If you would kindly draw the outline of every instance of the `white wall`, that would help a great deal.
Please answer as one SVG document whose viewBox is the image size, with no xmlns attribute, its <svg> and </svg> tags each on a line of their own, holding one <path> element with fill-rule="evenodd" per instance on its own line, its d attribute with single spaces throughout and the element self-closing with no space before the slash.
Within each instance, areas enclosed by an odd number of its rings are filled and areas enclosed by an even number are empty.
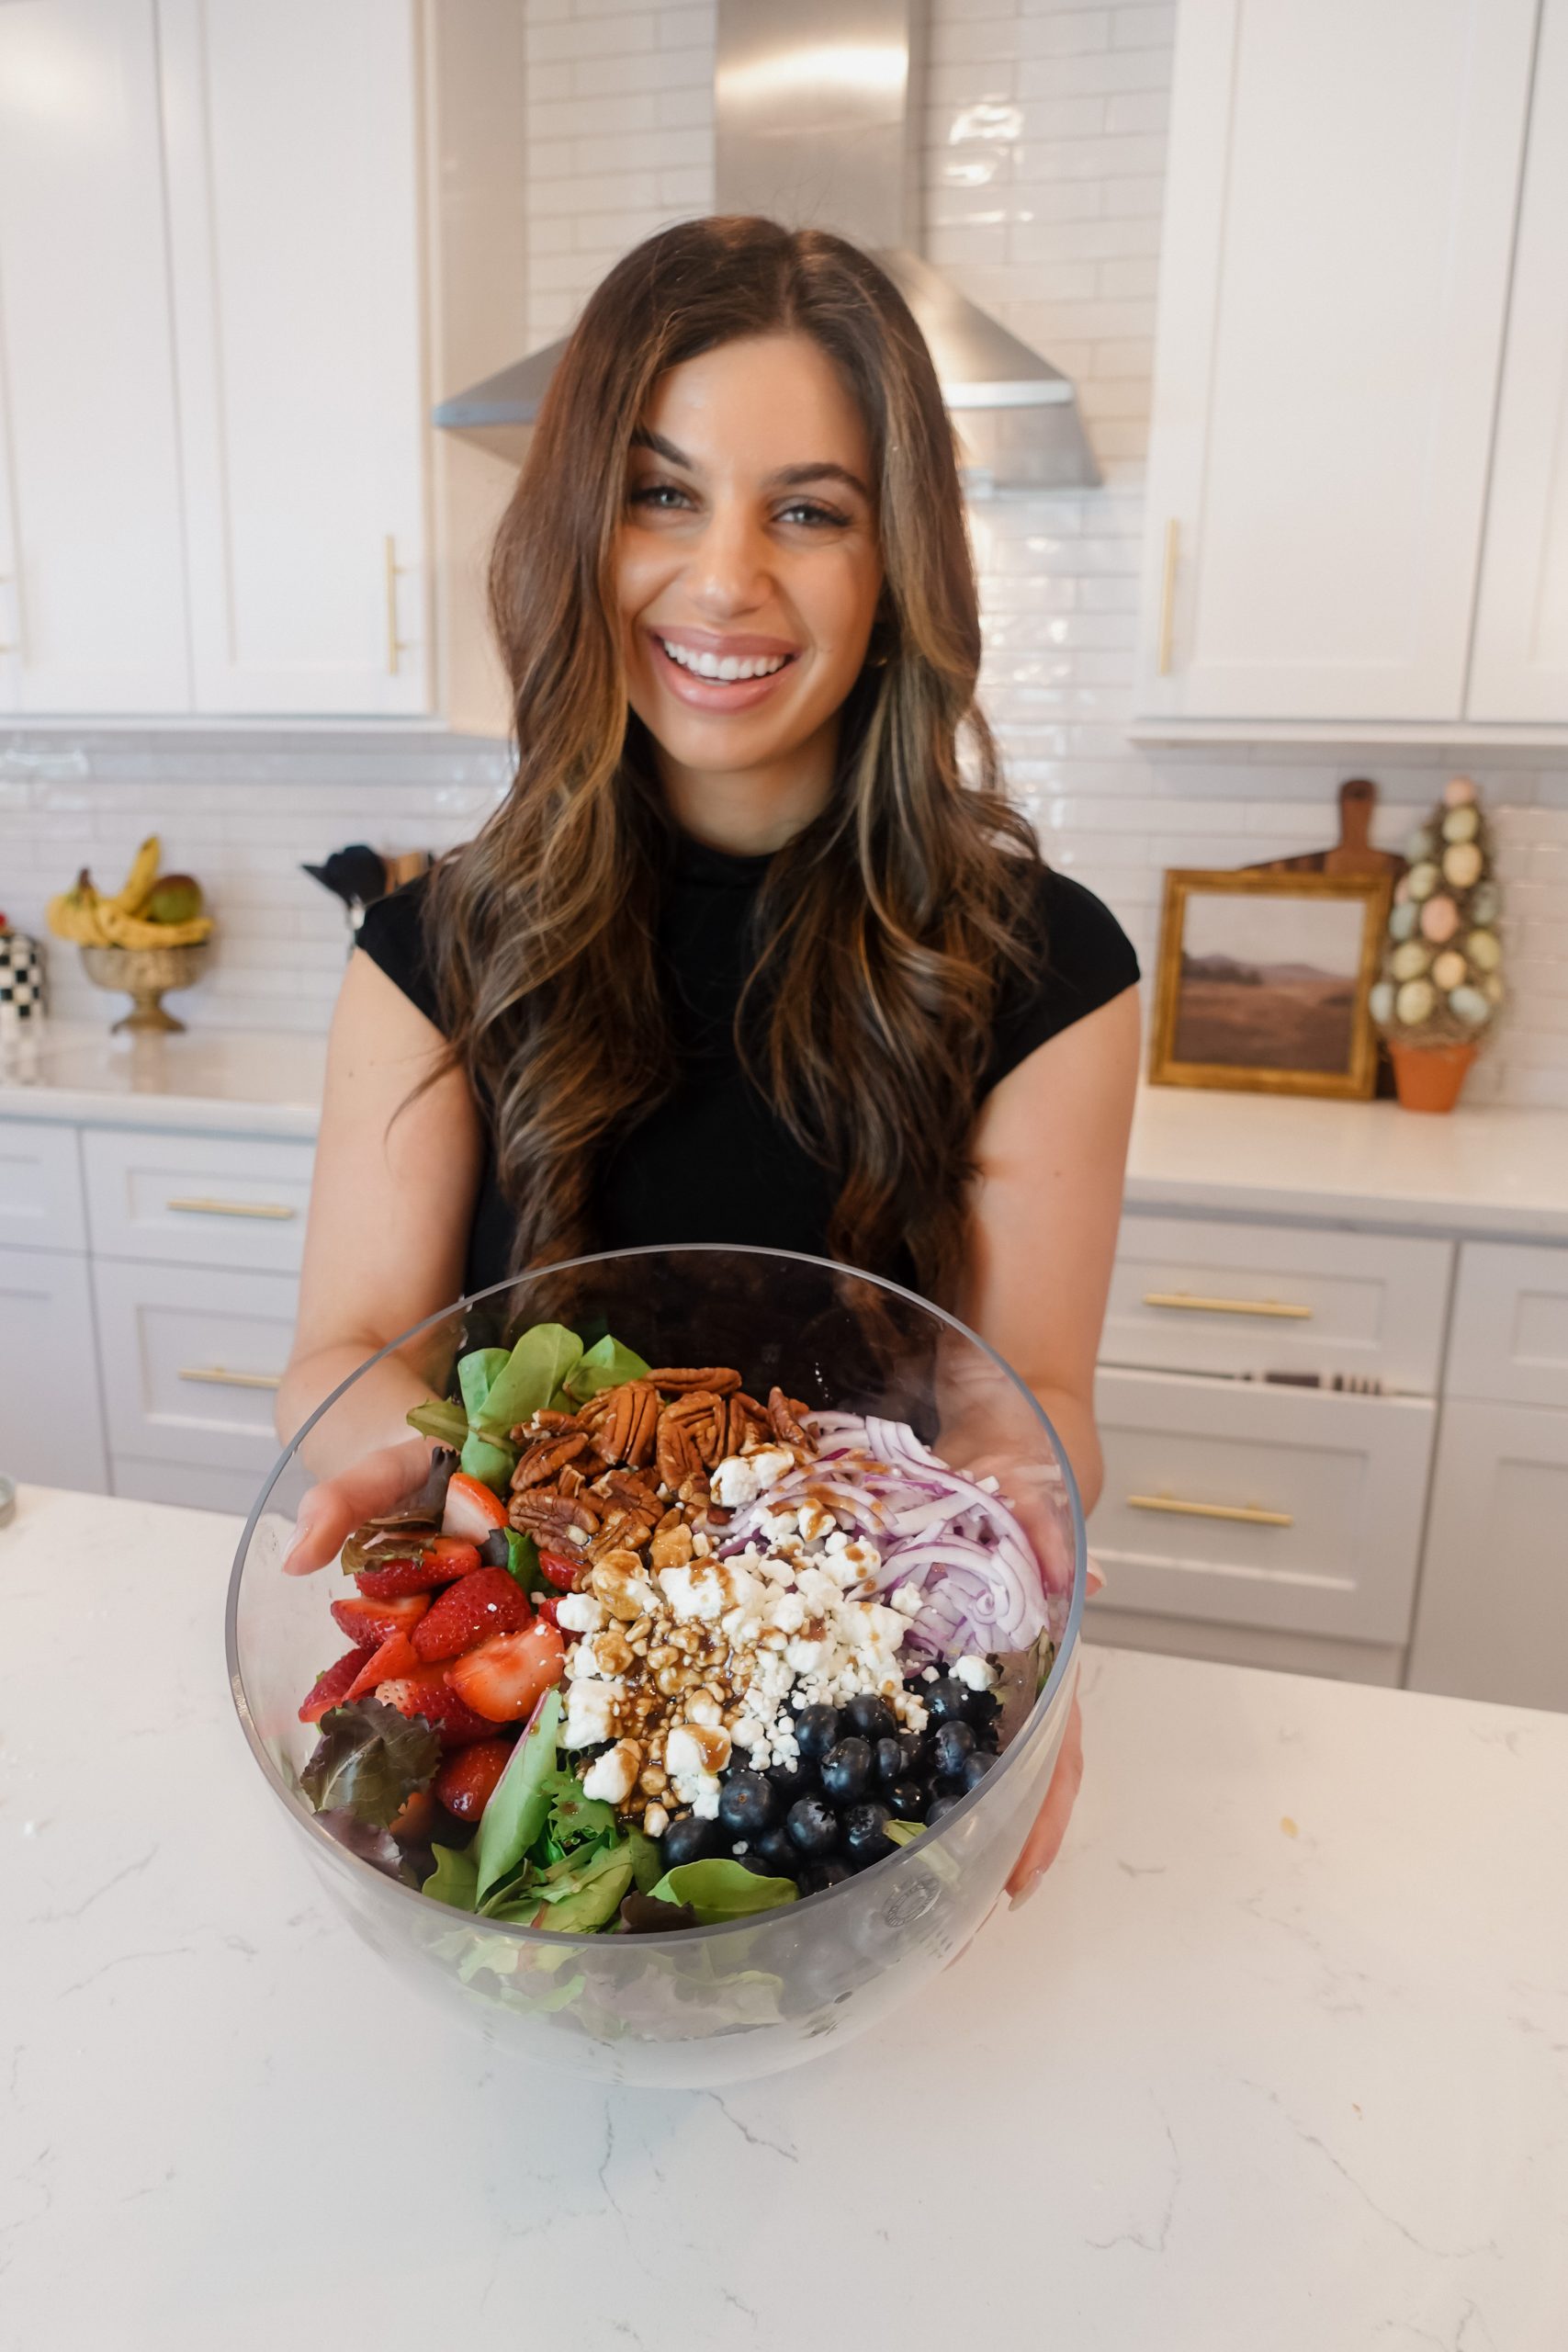
<svg viewBox="0 0 1568 2352">
<path fill-rule="evenodd" d="M 1335 786 L 1348 773 L 1372 774 L 1383 788 L 1382 838 L 1393 842 L 1450 772 L 1439 759 L 1373 750 L 1339 759 L 1273 749 L 1149 753 L 1126 741 L 1174 5 L 1055 6 L 1053 0 L 931 0 L 926 187 L 928 253 L 963 268 L 967 288 L 1075 377 L 1108 487 L 1095 493 L 989 502 L 974 514 L 987 629 L 985 698 L 1047 854 L 1106 896 L 1150 961 L 1166 865 L 1233 864 L 1324 845 L 1332 831 Z M 223 925 L 213 978 L 179 1002 L 187 1018 L 268 1027 L 324 1025 L 343 949 L 335 910 L 296 865 L 355 837 L 387 847 L 442 846 L 468 831 L 504 779 L 493 749 L 427 739 L 300 737 L 299 745 L 143 736 L 0 738 L 0 902 L 17 922 L 37 924 L 43 897 L 89 858 L 102 885 L 116 883 L 141 831 L 158 825 L 175 861 L 209 881 Z M 626 245 L 712 200 L 713 1 L 653 6 L 632 0 L 527 0 L 528 319 L 532 344 L 564 331 L 592 283 Z M 1471 1093 L 1568 1106 L 1568 763 L 1542 769 L 1525 754 L 1472 768 L 1495 811 L 1507 889 L 1510 1013 Z M 65 953 L 55 956 L 56 1002 L 73 1012 L 103 1010 Z"/>
</svg>

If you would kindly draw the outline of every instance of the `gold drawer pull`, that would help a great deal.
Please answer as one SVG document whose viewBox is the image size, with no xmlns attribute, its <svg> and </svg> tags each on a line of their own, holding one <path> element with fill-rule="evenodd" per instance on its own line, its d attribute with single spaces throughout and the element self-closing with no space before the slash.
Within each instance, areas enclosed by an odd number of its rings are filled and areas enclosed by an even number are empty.
<svg viewBox="0 0 1568 2352">
<path fill-rule="evenodd" d="M 1151 1292 L 1145 1295 L 1143 1303 L 1147 1306 L 1164 1309 L 1224 1313 L 1282 1319 L 1311 1319 L 1314 1310 L 1310 1306 L 1269 1300 L 1264 1301 L 1239 1300 L 1177 1293 Z"/>
<path fill-rule="evenodd" d="M 297 1213 L 294 1207 L 283 1204 L 238 1203 L 220 1199 L 196 1196 L 169 1199 L 164 1205 L 170 1212 L 209 1215 L 285 1221 L 293 1219 Z"/>
<path fill-rule="evenodd" d="M 177 1376 L 183 1381 L 245 1389 L 276 1390 L 280 1386 L 281 1374 L 234 1372 L 220 1366 L 180 1367 Z"/>
<path fill-rule="evenodd" d="M 1276 1527 L 1291 1527 L 1293 1523 L 1293 1515 L 1253 1506 L 1237 1506 L 1132 1494 L 1125 1498 L 1126 1506 L 1133 1509 L 1170 1514 Z"/>
</svg>

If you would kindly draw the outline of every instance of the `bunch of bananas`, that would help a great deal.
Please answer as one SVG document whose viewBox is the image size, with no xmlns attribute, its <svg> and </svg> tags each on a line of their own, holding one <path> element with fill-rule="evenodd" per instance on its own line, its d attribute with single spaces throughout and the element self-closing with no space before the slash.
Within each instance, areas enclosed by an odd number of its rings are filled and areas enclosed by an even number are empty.
<svg viewBox="0 0 1568 2352">
<path fill-rule="evenodd" d="M 46 911 L 49 927 L 55 935 L 81 945 L 145 948 L 197 944 L 208 939 L 213 928 L 212 917 L 196 912 L 182 920 L 159 921 L 146 912 L 161 888 L 157 875 L 162 845 L 157 836 L 150 836 L 141 844 L 123 887 L 113 897 L 98 893 L 86 868 L 83 868 L 73 888 L 51 899 Z M 185 883 L 185 891 L 199 906 L 199 893 L 195 884 Z"/>
</svg>

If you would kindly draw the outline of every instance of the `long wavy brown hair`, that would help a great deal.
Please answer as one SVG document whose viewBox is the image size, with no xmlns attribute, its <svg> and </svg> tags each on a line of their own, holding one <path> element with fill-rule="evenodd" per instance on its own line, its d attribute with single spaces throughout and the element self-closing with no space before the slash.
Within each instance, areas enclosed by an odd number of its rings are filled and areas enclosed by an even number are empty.
<svg viewBox="0 0 1568 2352">
<path fill-rule="evenodd" d="M 592 1247 L 594 1170 L 672 1088 L 677 1072 L 654 941 L 674 835 L 659 787 L 654 747 L 626 701 L 613 574 L 633 435 L 664 370 L 731 340 L 788 330 L 810 335 L 835 363 L 862 412 L 871 446 L 886 588 L 868 660 L 840 714 L 836 787 L 823 813 L 773 857 L 757 901 L 754 967 L 736 1015 L 736 1037 L 747 1067 L 789 1129 L 839 1182 L 829 1246 L 844 1261 L 886 1271 L 908 1249 L 922 1290 L 950 1295 L 962 1261 L 973 1127 L 999 986 L 1033 954 L 1039 859 L 1028 824 L 1002 796 L 993 741 L 974 699 L 982 642 L 952 429 L 925 342 L 890 278 L 847 241 L 750 218 L 705 218 L 666 230 L 626 254 L 594 292 L 556 370 L 491 560 L 491 612 L 513 688 L 517 770 L 509 794 L 477 839 L 444 860 L 433 879 L 426 924 L 446 1035 L 492 1119 L 497 1182 L 517 1216 L 517 1269 Z"/>
</svg>

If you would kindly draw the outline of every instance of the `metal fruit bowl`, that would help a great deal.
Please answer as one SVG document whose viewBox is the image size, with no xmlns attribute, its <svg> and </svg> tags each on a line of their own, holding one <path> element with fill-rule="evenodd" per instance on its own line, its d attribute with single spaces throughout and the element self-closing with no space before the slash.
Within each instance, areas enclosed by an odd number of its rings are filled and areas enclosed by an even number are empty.
<svg viewBox="0 0 1568 2352">
<path fill-rule="evenodd" d="M 179 1033 L 187 1025 L 164 1010 L 160 999 L 166 992 L 190 988 L 203 976 L 210 958 L 210 943 L 132 948 L 109 945 L 83 945 L 79 953 L 89 981 L 102 989 L 130 994 L 133 1009 L 113 1024 L 111 1033 Z"/>
<path fill-rule="evenodd" d="M 770 1250 L 696 1245 L 592 1256 L 459 1301 L 381 1352 L 397 1353 L 444 1396 L 458 1354 L 548 1319 L 596 1336 L 607 1329 L 655 1363 L 734 1364 L 762 1395 L 773 1380 L 814 1408 L 845 1408 L 908 1421 L 942 1449 L 938 1395 L 962 1396 L 964 1462 L 998 1468 L 1016 1505 L 1029 1491 L 1032 1540 L 1049 1554 L 1049 1627 L 1035 1648 L 1006 1661 L 1001 1761 L 937 1826 L 842 1884 L 738 1922 L 665 1934 L 560 1935 L 472 1917 L 399 1883 L 334 1840 L 301 1793 L 298 1775 L 318 1735 L 298 1722 L 299 1702 L 335 1645 L 327 1608 L 343 1589 L 337 1570 L 289 1578 L 278 1566 L 312 1462 L 344 1453 L 322 1442 L 357 1424 L 356 1373 L 300 1430 L 265 1483 L 239 1544 L 227 1603 L 227 1655 L 233 1698 L 251 1751 L 300 1849 L 363 1938 L 400 1973 L 523 2053 L 565 2070 L 633 2083 L 696 2087 L 783 2070 L 876 2022 L 942 1968 L 977 1929 L 1000 1894 L 1046 1791 L 1073 1700 L 1087 1567 L 1082 1514 L 1070 1469 L 1034 1396 L 978 1338 L 910 1293 L 816 1259 Z"/>
</svg>

